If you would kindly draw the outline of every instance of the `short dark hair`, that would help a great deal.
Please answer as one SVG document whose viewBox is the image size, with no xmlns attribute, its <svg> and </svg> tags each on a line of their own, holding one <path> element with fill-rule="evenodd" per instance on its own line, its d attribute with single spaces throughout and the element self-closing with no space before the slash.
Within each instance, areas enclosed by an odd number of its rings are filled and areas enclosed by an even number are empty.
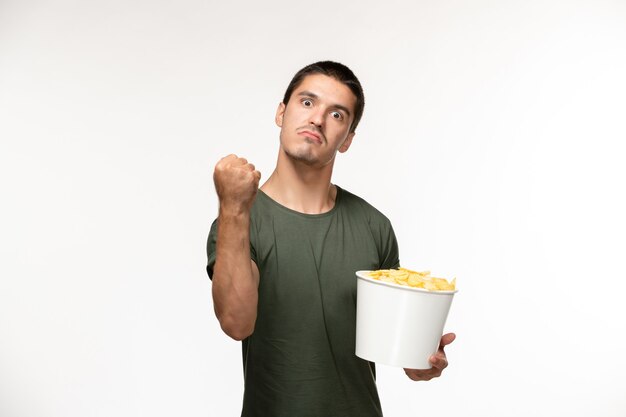
<svg viewBox="0 0 626 417">
<path fill-rule="evenodd" d="M 293 92 L 303 81 L 306 76 L 314 74 L 322 74 L 334 78 L 348 87 L 352 91 L 356 98 L 354 118 L 350 127 L 350 132 L 354 132 L 361 118 L 364 108 L 364 95 L 362 87 L 359 81 L 352 71 L 346 66 L 340 63 L 331 61 L 320 61 L 315 63 L 308 65 L 297 72 L 288 86 L 283 99 L 283 103 L 287 105 Z"/>
</svg>

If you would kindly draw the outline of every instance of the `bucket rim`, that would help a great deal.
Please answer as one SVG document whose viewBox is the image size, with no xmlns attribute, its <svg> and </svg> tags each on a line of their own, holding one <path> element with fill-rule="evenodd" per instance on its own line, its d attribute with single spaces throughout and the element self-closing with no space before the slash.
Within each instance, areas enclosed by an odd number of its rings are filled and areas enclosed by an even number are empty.
<svg viewBox="0 0 626 417">
<path fill-rule="evenodd" d="M 438 290 L 434 291 L 425 289 L 391 283 L 386 282 L 374 279 L 367 275 L 373 270 L 360 270 L 356 272 L 357 278 L 370 283 L 389 287 L 402 290 L 406 290 L 423 293 L 435 295 L 449 295 L 457 293 L 459 291 L 458 289 L 452 290 Z"/>
</svg>

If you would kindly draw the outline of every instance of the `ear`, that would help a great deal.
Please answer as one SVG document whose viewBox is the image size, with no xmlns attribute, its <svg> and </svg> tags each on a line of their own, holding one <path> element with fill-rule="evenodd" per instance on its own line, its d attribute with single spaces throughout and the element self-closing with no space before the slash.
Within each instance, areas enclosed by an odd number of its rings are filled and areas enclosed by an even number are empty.
<svg viewBox="0 0 626 417">
<path fill-rule="evenodd" d="M 278 106 L 276 113 L 275 120 L 275 122 L 278 127 L 282 127 L 283 122 L 283 118 L 285 110 L 286 107 L 284 103 L 280 102 Z"/>
<path fill-rule="evenodd" d="M 341 154 L 342 153 L 346 152 L 349 148 L 352 142 L 355 132 L 350 132 L 338 150 Z"/>
</svg>

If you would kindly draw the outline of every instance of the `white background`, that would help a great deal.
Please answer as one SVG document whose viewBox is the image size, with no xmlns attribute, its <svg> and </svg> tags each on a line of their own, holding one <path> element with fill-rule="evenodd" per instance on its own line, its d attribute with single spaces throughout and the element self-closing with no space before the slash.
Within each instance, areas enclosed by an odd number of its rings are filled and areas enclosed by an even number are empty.
<svg viewBox="0 0 626 417">
<path fill-rule="evenodd" d="M 349 64 L 364 85 L 367 105 L 352 148 L 337 159 L 334 182 L 370 201 L 392 220 L 400 242 L 402 265 L 457 277 L 459 289 L 446 326 L 459 337 L 447 350 L 451 364 L 440 380 L 414 384 L 398 369 L 380 365 L 378 383 L 385 416 L 625 416 L 624 375 L 626 368 L 624 241 L 624 142 L 626 138 L 626 4 L 621 1 L 394 1 L 240 2 L 185 0 L 34 1 L 0 0 L 0 416 L 7 417 L 168 416 L 238 416 L 243 384 L 239 343 L 222 334 L 214 317 L 205 265 L 205 239 L 217 208 L 211 177 L 215 161 L 231 151 L 249 158 L 267 178 L 274 166 L 279 142 L 273 114 L 292 75 L 302 66 L 324 58 Z"/>
</svg>

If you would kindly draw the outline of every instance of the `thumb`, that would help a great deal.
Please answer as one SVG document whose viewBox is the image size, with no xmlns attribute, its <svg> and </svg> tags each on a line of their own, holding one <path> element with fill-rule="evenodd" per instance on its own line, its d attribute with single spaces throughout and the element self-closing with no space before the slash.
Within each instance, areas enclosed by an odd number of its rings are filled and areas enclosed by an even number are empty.
<svg viewBox="0 0 626 417">
<path fill-rule="evenodd" d="M 453 333 L 448 333 L 444 335 L 443 335 L 440 342 L 440 348 L 442 348 L 447 345 L 451 344 L 456 338 L 456 335 Z"/>
</svg>

